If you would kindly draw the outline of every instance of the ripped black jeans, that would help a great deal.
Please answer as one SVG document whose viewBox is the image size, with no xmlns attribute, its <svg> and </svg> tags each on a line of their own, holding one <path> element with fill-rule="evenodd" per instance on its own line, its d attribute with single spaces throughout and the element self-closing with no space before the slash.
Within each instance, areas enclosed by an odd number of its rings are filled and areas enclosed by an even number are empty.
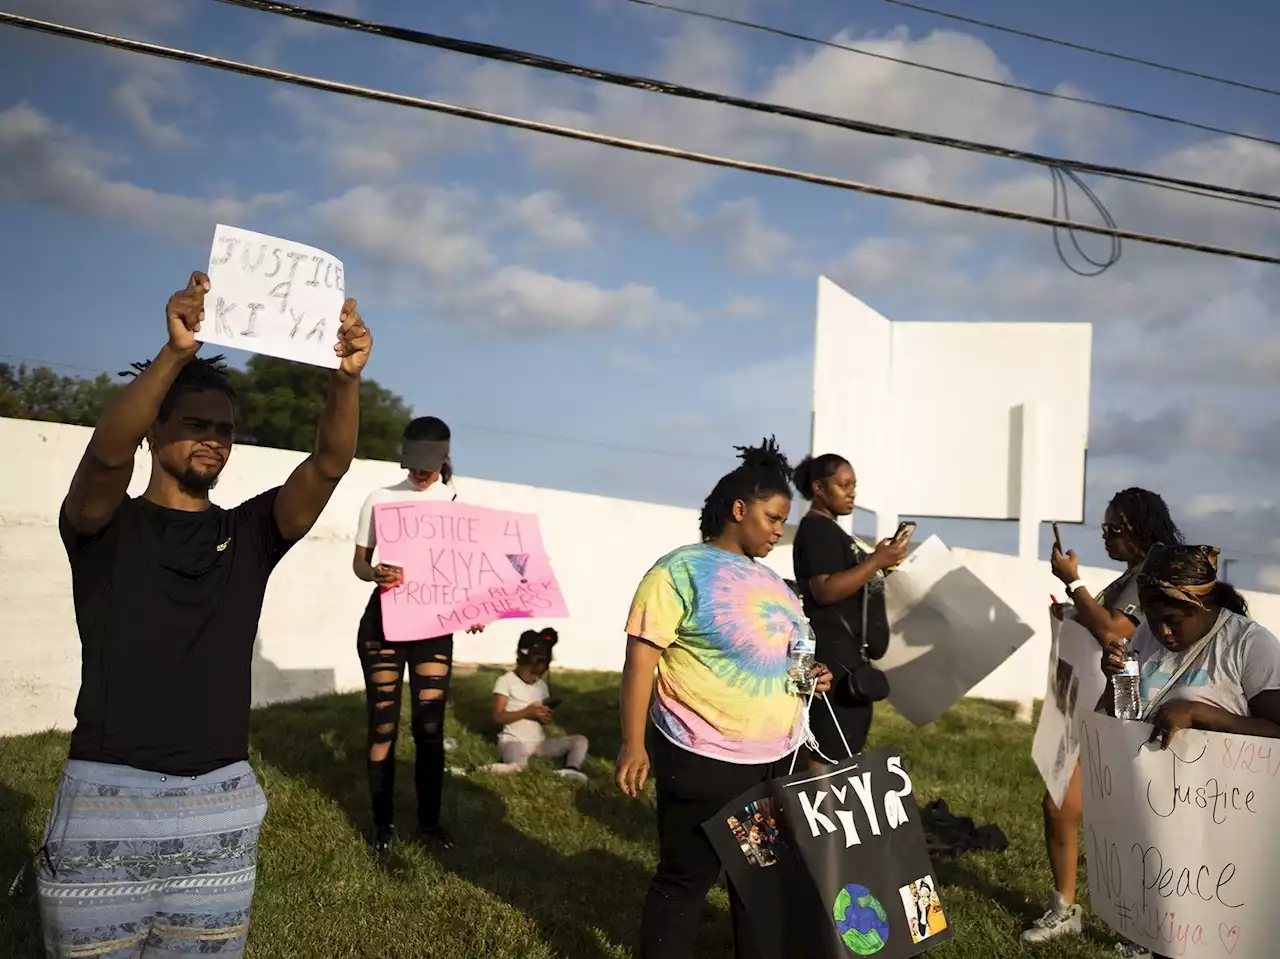
<svg viewBox="0 0 1280 959">
<path fill-rule="evenodd" d="M 445 764 L 444 720 L 452 663 L 453 635 L 415 641 L 390 643 L 384 640 L 379 592 L 375 590 L 359 624 L 358 649 L 365 680 L 367 713 L 368 775 L 375 829 L 393 824 L 396 738 L 398 733 L 404 673 L 407 667 L 411 696 L 411 725 L 415 746 L 415 776 L 419 828 L 430 829 L 439 825 Z"/>
</svg>

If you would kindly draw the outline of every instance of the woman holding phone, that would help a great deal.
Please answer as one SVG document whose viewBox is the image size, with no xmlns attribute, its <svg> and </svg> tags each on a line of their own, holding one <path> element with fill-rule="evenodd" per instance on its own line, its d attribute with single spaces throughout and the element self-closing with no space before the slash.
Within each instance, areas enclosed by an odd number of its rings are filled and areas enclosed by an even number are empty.
<svg viewBox="0 0 1280 959">
<path fill-rule="evenodd" d="M 883 590 L 885 572 L 900 564 L 906 557 L 913 523 L 900 527 L 899 534 L 868 549 L 838 525 L 837 518 L 853 513 L 857 480 L 852 464 L 837 454 L 829 453 L 803 459 L 793 472 L 799 495 L 813 504 L 797 528 L 793 548 L 793 569 L 805 610 L 816 635 L 816 658 L 830 666 L 835 678 L 828 698 L 840 727 L 838 731 L 827 708 L 811 710 L 811 729 L 823 755 L 837 761 L 845 758 L 845 741 L 855 754 L 864 748 L 872 720 L 875 697 L 887 693 L 887 683 L 878 690 L 859 690 L 853 673 L 886 653 L 889 635 Z M 815 768 L 826 765 L 824 760 L 814 755 L 809 764 Z"/>
<path fill-rule="evenodd" d="M 1074 550 L 1063 551 L 1057 527 L 1050 569 L 1064 585 L 1072 606 L 1054 603 L 1050 611 L 1057 620 L 1069 615 L 1088 630 L 1104 650 L 1129 641 L 1145 616 L 1137 578 L 1153 546 L 1182 544 L 1182 536 L 1161 496 L 1145 489 L 1131 488 L 1117 492 L 1106 508 L 1101 527 L 1103 544 L 1110 559 L 1125 564 L 1125 571 L 1095 598 L 1079 577 L 1079 563 Z M 1022 941 L 1031 945 L 1082 932 L 1082 909 L 1076 902 L 1079 830 L 1083 815 L 1080 768 L 1077 763 L 1060 808 L 1046 790 L 1043 799 L 1045 840 L 1055 886 L 1044 914 L 1022 933 Z M 1124 943 L 1117 948 L 1119 956 L 1143 956 L 1139 947 Z"/>
<path fill-rule="evenodd" d="M 446 700 L 452 664 L 453 634 L 400 642 L 386 642 L 383 631 L 381 593 L 400 584 L 403 572 L 397 567 L 373 562 L 377 543 L 374 507 L 384 503 L 456 500 L 450 458 L 450 429 L 436 417 L 422 417 L 412 420 L 404 429 L 400 464 L 408 473 L 399 483 L 373 491 L 362 506 L 357 527 L 353 571 L 359 579 L 376 584 L 359 624 L 357 644 L 366 687 L 368 757 L 367 770 L 372 806 L 374 852 L 387 852 L 395 841 L 394 802 L 395 747 L 398 734 L 403 678 L 407 668 L 411 694 L 411 726 L 415 747 L 415 781 L 418 805 L 418 826 L 423 837 L 444 848 L 453 848 L 453 840 L 439 823 L 445 763 L 444 728 Z M 480 632 L 483 627 L 473 626 L 468 632 Z"/>
</svg>

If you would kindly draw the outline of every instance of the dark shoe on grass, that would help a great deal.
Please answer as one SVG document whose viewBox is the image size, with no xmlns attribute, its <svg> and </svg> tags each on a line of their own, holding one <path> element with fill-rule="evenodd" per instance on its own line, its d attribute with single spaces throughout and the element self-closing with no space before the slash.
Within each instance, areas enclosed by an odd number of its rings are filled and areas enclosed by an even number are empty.
<svg viewBox="0 0 1280 959">
<path fill-rule="evenodd" d="M 451 850 L 456 848 L 456 843 L 451 834 L 441 826 L 440 825 L 420 827 L 420 834 L 424 841 L 442 850 Z"/>
<path fill-rule="evenodd" d="M 396 831 L 394 825 L 375 826 L 375 834 L 370 846 L 371 851 L 376 855 L 383 855 L 390 852 L 396 841 Z"/>
</svg>

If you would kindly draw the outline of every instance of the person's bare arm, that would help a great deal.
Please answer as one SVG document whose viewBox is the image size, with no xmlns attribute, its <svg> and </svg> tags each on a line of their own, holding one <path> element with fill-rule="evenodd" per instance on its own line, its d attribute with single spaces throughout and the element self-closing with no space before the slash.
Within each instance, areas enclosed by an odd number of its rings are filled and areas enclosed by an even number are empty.
<svg viewBox="0 0 1280 959">
<path fill-rule="evenodd" d="M 899 565 L 906 557 L 909 546 L 909 540 L 886 539 L 878 543 L 873 553 L 862 562 L 848 569 L 833 573 L 821 574 L 811 577 L 808 583 L 809 593 L 820 606 L 832 605 L 856 594 L 879 572 Z"/>
<path fill-rule="evenodd" d="M 1131 637 L 1137 628 L 1135 622 L 1124 612 L 1107 608 L 1098 603 L 1086 587 L 1080 586 L 1068 595 L 1076 608 L 1076 621 L 1087 629 L 1105 650 Z M 1051 570 L 1059 580 L 1068 586 L 1079 579 L 1079 563 L 1074 551 L 1062 552 L 1055 546 L 1050 560 Z"/>
<path fill-rule="evenodd" d="M 297 541 L 307 534 L 319 517 L 354 458 L 358 438 L 360 377 L 369 355 L 372 339 L 360 316 L 355 299 L 349 299 L 343 304 L 339 337 L 335 350 L 342 358 L 339 369 L 332 374 L 326 403 L 318 429 L 316 449 L 289 477 L 275 500 L 274 517 L 281 535 L 288 541 Z"/>
<path fill-rule="evenodd" d="M 360 579 L 366 582 L 373 582 L 385 589 L 392 588 L 401 582 L 404 573 L 400 567 L 383 564 L 372 565 L 371 561 L 373 552 L 373 547 L 356 546 L 353 558 L 353 573 Z"/>
<path fill-rule="evenodd" d="M 523 709 L 508 711 L 509 698 L 506 694 L 494 693 L 490 715 L 495 725 L 502 727 L 521 720 L 532 719 L 539 722 L 550 721 L 552 714 L 550 709 L 540 702 L 531 704 Z"/>
<path fill-rule="evenodd" d="M 200 272 L 193 272 L 186 289 L 174 293 L 165 308 L 169 339 L 154 360 L 108 404 L 97 425 L 73 477 L 64 505 L 64 513 L 73 530 L 84 536 L 91 536 L 105 527 L 125 497 L 132 475 L 136 451 L 155 421 L 165 397 L 180 371 L 195 354 L 200 344 L 194 339 L 204 315 L 204 298 L 210 286 L 208 277 Z"/>
<path fill-rule="evenodd" d="M 635 636 L 629 636 L 621 685 L 620 706 L 622 745 L 615 767 L 615 781 L 621 791 L 634 798 L 643 789 L 649 773 L 649 759 L 645 746 L 645 732 L 652 691 L 654 671 L 663 652 L 660 648 Z"/>
</svg>

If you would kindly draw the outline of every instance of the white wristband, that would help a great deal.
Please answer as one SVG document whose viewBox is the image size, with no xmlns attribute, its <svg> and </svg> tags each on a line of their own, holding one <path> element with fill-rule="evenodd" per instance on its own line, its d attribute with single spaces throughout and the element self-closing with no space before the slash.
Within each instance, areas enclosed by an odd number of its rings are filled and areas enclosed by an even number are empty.
<svg viewBox="0 0 1280 959">
<path fill-rule="evenodd" d="M 1076 579 L 1066 587 L 1066 591 L 1069 597 L 1078 589 L 1086 586 L 1083 580 Z"/>
</svg>

